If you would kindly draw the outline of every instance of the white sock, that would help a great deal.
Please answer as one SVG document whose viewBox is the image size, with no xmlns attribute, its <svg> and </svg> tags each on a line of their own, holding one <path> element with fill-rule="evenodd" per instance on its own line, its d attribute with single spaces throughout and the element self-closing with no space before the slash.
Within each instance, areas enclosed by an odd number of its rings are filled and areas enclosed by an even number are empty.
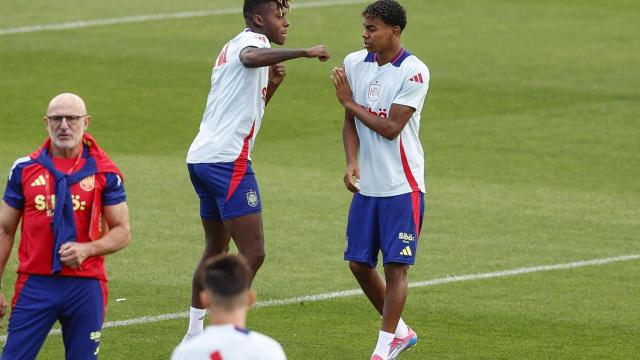
<svg viewBox="0 0 640 360">
<path fill-rule="evenodd" d="M 401 317 L 398 322 L 397 327 L 395 333 L 395 337 L 400 338 L 404 338 L 409 335 L 409 330 L 407 325 L 403 320 Z"/>
<path fill-rule="evenodd" d="M 201 309 L 190 307 L 189 316 L 189 326 L 187 332 L 191 335 L 197 335 L 203 331 L 203 327 L 204 319 L 206 316 L 206 309 Z"/>
<path fill-rule="evenodd" d="M 376 346 L 372 355 L 379 355 L 382 359 L 386 360 L 389 354 L 390 349 L 390 345 L 393 340 L 395 335 L 392 333 L 385 332 L 380 330 Z"/>
</svg>

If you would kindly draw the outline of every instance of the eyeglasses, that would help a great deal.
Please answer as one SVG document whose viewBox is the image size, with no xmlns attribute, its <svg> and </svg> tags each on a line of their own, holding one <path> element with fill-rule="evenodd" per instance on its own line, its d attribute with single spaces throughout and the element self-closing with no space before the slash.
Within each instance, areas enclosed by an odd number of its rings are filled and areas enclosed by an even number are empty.
<svg viewBox="0 0 640 360">
<path fill-rule="evenodd" d="M 83 114 L 85 115 L 59 115 L 47 116 L 47 118 L 52 124 L 56 126 L 60 126 L 62 123 L 62 121 L 66 119 L 67 124 L 70 126 L 74 126 L 78 124 L 80 120 L 87 116 L 87 114 Z"/>
</svg>

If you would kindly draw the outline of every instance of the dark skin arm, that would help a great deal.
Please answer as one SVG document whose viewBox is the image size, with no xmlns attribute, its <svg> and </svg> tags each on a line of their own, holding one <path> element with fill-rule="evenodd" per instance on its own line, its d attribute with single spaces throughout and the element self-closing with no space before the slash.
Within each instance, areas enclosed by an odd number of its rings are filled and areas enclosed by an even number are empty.
<svg viewBox="0 0 640 360">
<path fill-rule="evenodd" d="M 281 63 L 288 60 L 304 57 L 307 58 L 317 58 L 323 63 L 331 57 L 325 45 L 318 45 L 307 49 L 299 49 L 263 48 L 247 47 L 240 52 L 240 60 L 245 67 L 252 68 L 270 66 L 269 75 L 269 82 L 267 89 L 265 100 L 265 105 L 267 105 L 286 75 L 285 66 Z"/>
<path fill-rule="evenodd" d="M 269 66 L 274 65 L 289 60 L 299 58 L 317 58 L 322 62 L 327 61 L 330 57 L 328 50 L 324 45 L 317 45 L 311 48 L 303 49 L 267 48 L 247 47 L 240 52 L 240 60 L 245 67 L 251 68 Z"/>
<path fill-rule="evenodd" d="M 265 106 L 267 105 L 277 89 L 284 79 L 286 75 L 286 70 L 284 64 L 278 63 L 280 64 L 271 65 L 269 71 L 269 82 L 267 88 L 266 96 L 265 101 Z"/>
<path fill-rule="evenodd" d="M 341 68 L 334 68 L 331 78 L 336 90 L 336 95 L 338 100 L 345 109 L 349 111 L 361 121 L 366 126 L 378 134 L 389 140 L 397 138 L 404 128 L 415 111 L 412 107 L 393 103 L 390 109 L 388 118 L 382 117 L 371 113 L 362 107 L 353 100 L 352 92 L 343 69 Z"/>
<path fill-rule="evenodd" d="M 344 175 L 343 180 L 347 189 L 352 192 L 355 193 L 360 190 L 356 182 L 360 179 L 360 175 L 357 156 L 358 156 L 359 144 L 359 139 L 356 128 L 354 116 L 350 111 L 345 109 L 345 115 L 343 129 L 343 138 L 344 148 L 347 166 Z"/>
</svg>

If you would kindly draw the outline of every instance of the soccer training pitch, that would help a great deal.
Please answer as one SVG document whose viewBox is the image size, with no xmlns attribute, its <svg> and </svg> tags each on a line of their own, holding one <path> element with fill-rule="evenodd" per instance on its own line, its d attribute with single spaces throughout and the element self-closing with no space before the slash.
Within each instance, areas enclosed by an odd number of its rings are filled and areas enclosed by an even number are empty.
<svg viewBox="0 0 640 360">
<path fill-rule="evenodd" d="M 422 117 L 421 135 L 427 159 L 427 204 L 416 264 L 410 271 L 411 288 L 403 318 L 419 335 L 418 345 L 400 359 L 640 359 L 640 35 L 640 3 L 632 0 L 484 0 L 402 0 L 409 17 L 402 43 L 430 67 L 432 81 Z M 186 151 L 198 129 L 210 84 L 211 67 L 222 46 L 242 29 L 241 0 L 44 1 L 1 0 L 0 9 L 0 182 L 3 192 L 11 162 L 35 150 L 47 136 L 42 120 L 49 99 L 66 90 L 83 96 L 93 120 L 89 130 L 124 172 L 133 236 L 128 249 L 107 258 L 110 293 L 100 359 L 167 359 L 186 331 L 192 272 L 204 244 L 197 202 L 185 165 Z M 343 116 L 329 79 L 331 67 L 340 65 L 346 54 L 361 48 L 361 11 L 368 1 L 296 0 L 286 47 L 328 46 L 334 57 L 326 63 L 303 58 L 286 63 L 288 76 L 269 105 L 252 156 L 262 195 L 267 258 L 254 284 L 261 305 L 250 313 L 248 326 L 280 341 L 290 359 L 368 359 L 378 336 L 379 318 L 363 295 L 348 291 L 359 288 L 342 257 L 347 212 L 351 197 L 342 184 L 344 165 L 341 128 Z M 40 354 L 41 359 L 63 359 L 62 336 L 52 334 Z M 5 296 L 12 296 L 17 264 L 17 240 L 3 279 Z M 69 30 L 37 26 L 66 23 Z M 0 336 L 5 336 L 7 319 L 3 319 Z"/>
</svg>

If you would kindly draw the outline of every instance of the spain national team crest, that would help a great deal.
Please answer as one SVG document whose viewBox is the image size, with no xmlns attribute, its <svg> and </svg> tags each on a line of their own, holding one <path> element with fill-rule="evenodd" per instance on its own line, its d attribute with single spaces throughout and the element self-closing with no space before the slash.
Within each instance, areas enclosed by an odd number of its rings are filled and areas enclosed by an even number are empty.
<svg viewBox="0 0 640 360">
<path fill-rule="evenodd" d="M 377 82 L 369 84 L 368 99 L 373 102 L 379 101 L 378 100 L 380 95 L 381 89 L 381 85 Z"/>
<path fill-rule="evenodd" d="M 88 192 L 93 190 L 95 186 L 95 175 L 92 175 L 87 177 L 80 181 L 80 186 L 83 190 Z"/>
<path fill-rule="evenodd" d="M 250 207 L 256 207 L 258 204 L 258 196 L 256 192 L 252 190 L 250 190 L 250 191 L 246 193 L 247 202 Z"/>
</svg>

